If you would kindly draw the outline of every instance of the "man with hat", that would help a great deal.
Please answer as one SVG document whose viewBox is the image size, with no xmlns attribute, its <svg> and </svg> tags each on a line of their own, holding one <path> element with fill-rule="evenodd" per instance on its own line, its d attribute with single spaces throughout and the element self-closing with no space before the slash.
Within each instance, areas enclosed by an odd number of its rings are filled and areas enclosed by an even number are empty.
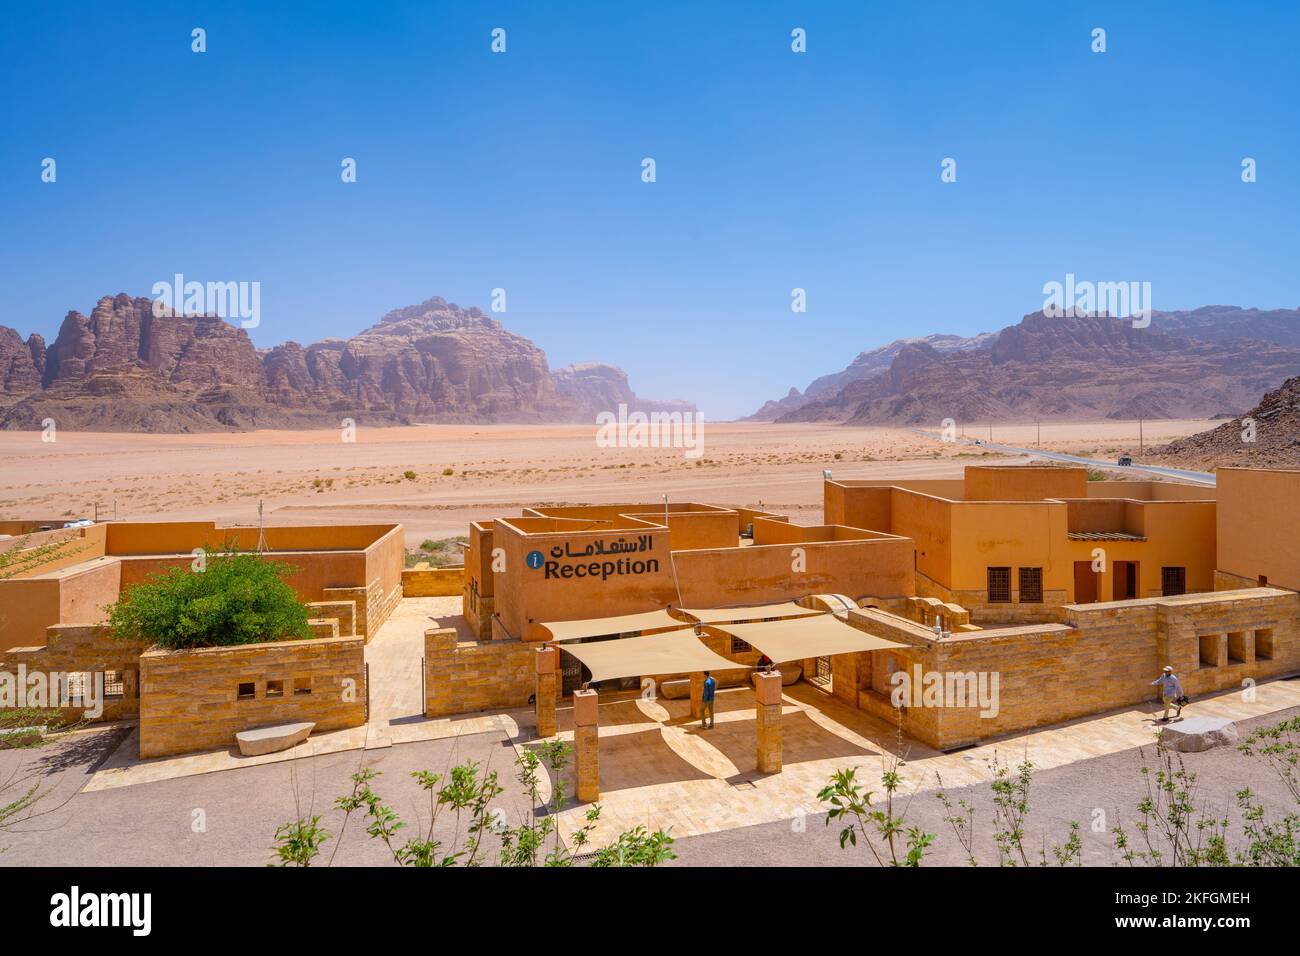
<svg viewBox="0 0 1300 956">
<path fill-rule="evenodd" d="M 1175 717 L 1180 716 L 1183 703 L 1186 701 L 1180 683 L 1174 674 L 1172 666 L 1166 665 L 1163 669 L 1162 675 L 1152 682 L 1152 686 L 1159 685 L 1164 712 L 1160 722 L 1166 722 L 1170 719 L 1169 714 L 1171 707 L 1175 709 Z"/>
</svg>

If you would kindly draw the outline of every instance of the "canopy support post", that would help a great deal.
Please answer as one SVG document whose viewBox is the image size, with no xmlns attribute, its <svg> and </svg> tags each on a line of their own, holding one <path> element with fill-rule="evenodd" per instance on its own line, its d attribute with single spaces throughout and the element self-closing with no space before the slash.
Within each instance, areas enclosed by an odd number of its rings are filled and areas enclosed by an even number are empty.
<svg viewBox="0 0 1300 956">
<path fill-rule="evenodd" d="M 537 649 L 534 663 L 536 680 L 534 702 L 538 737 L 547 738 L 555 736 L 557 732 L 557 716 L 556 712 L 558 692 L 558 650 L 552 646 L 546 646 Z"/>
<path fill-rule="evenodd" d="M 778 669 L 767 673 L 755 673 L 757 753 L 757 770 L 762 773 L 779 773 L 782 769 L 782 678 Z"/>
<path fill-rule="evenodd" d="M 589 803 L 597 801 L 600 795 L 599 778 L 598 696 L 595 690 L 576 690 L 573 695 L 574 707 L 574 745 L 576 777 L 576 796 L 579 801 Z"/>
</svg>

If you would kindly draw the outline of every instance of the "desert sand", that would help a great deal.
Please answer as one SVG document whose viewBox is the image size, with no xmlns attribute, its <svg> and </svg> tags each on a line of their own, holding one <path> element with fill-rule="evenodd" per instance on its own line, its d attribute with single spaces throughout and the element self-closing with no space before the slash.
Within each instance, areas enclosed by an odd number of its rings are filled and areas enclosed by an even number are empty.
<svg viewBox="0 0 1300 956">
<path fill-rule="evenodd" d="M 468 521 L 514 513 L 532 504 L 670 500 L 766 506 L 807 524 L 820 520 L 822 469 L 844 478 L 957 477 L 966 463 L 1023 460 L 962 444 L 946 444 L 920 430 L 823 424 L 707 423 L 702 456 L 690 460 L 681 449 L 598 448 L 593 425 L 435 425 L 358 429 L 352 443 L 335 430 L 159 435 L 59 432 L 54 442 L 44 442 L 40 432 L 0 432 L 0 517 L 70 520 L 75 517 L 214 520 L 226 524 L 256 524 L 258 502 L 263 499 L 267 524 L 401 521 L 406 527 L 408 544 L 465 533 Z M 1042 448 L 1111 457 L 1138 447 L 1137 423 L 1098 422 L 1042 425 Z M 1145 422 L 1146 445 L 1203 430 L 1213 423 L 1202 421 Z M 1034 425 L 993 425 L 993 441 L 1032 447 L 1038 436 Z M 989 438 L 987 425 L 966 429 L 966 438 Z"/>
</svg>

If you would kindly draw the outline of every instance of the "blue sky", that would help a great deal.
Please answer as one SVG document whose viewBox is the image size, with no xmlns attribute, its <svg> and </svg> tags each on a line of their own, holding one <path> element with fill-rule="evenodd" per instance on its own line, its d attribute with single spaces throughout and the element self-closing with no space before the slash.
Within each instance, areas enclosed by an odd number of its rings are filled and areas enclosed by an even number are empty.
<svg viewBox="0 0 1300 956">
<path fill-rule="evenodd" d="M 0 323 L 53 337 L 64 314 L 120 290 L 141 295 L 176 271 L 197 279 L 260 281 L 263 320 L 251 333 L 258 346 L 354 334 L 389 310 L 434 296 L 487 309 L 492 288 L 507 289 L 505 324 L 543 346 L 553 366 L 598 359 L 624 366 L 642 396 L 694 398 L 711 418 L 735 417 L 898 336 L 997 329 L 1042 306 L 1042 285 L 1070 273 L 1100 281 L 1150 281 L 1157 310 L 1215 303 L 1297 308 L 1297 233 L 1300 229 L 1300 5 L 1287 3 L 631 3 L 52 3 L 9 8 L 0 49 L 0 252 L 7 303 Z M 340 182 L 342 157 L 358 160 L 358 183 Z M 808 53 L 790 52 L 792 28 L 807 29 Z M 507 53 L 490 53 L 492 28 L 507 29 Z M 206 28 L 208 52 L 191 53 L 190 30 Z M 1241 183 L 1241 159 L 1257 159 L 1258 182 Z M 807 289 L 808 312 L 790 312 L 793 287 Z M 58 182 L 41 183 L 40 161 L 57 159 Z M 939 181 L 943 158 L 957 159 L 957 183 Z M 1090 52 L 1092 28 L 1107 30 L 1107 53 Z M 656 159 L 657 183 L 640 181 L 644 156 Z"/>
</svg>

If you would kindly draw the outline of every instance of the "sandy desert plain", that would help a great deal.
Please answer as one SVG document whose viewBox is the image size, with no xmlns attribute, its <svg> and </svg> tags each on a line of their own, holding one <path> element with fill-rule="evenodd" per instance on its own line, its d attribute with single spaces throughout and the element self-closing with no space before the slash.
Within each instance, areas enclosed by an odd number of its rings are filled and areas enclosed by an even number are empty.
<svg viewBox="0 0 1300 956">
<path fill-rule="evenodd" d="M 392 521 L 404 523 L 410 549 L 426 539 L 464 535 L 470 520 L 510 514 L 537 503 L 560 504 L 669 500 L 765 506 L 806 524 L 821 521 L 821 470 L 846 478 L 955 477 L 969 463 L 1023 461 L 964 443 L 946 443 L 920 429 L 791 424 L 705 422 L 703 455 L 691 460 L 678 448 L 598 448 L 595 425 L 419 425 L 356 430 L 355 441 L 345 442 L 340 430 L 266 431 L 174 435 L 58 432 L 55 442 L 43 441 L 41 432 L 0 432 L 0 517 L 40 519 L 94 517 L 145 520 L 211 520 L 230 525 L 256 525 L 258 500 L 262 500 L 267 524 Z M 1043 423 L 1041 448 L 1110 458 L 1139 447 L 1135 422 Z M 1144 432 L 1146 447 L 1211 427 L 1212 421 L 1146 421 Z M 1036 445 L 1037 425 L 993 425 L 993 441 L 1022 447 Z M 989 439 L 988 425 L 966 428 L 965 437 Z"/>
</svg>

